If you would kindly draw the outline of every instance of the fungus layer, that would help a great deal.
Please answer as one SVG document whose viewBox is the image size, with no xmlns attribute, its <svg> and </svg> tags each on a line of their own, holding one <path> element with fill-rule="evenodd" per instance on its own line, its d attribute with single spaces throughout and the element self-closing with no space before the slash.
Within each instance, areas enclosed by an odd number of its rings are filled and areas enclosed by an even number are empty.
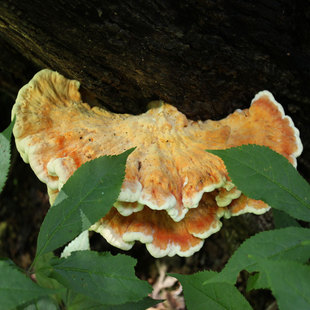
<svg viewBox="0 0 310 310">
<path fill-rule="evenodd" d="M 153 256 L 175 255 L 188 256 L 200 249 L 205 238 L 220 229 L 222 216 L 228 217 L 248 212 L 259 214 L 266 212 L 269 208 L 265 203 L 247 198 L 234 185 L 229 178 L 224 164 L 220 158 L 205 151 L 207 149 L 223 149 L 250 143 L 268 146 L 284 156 L 295 166 L 302 149 L 298 131 L 289 117 L 285 115 L 282 107 L 268 91 L 262 91 L 255 96 L 249 109 L 236 111 L 220 121 L 195 121 L 189 120 L 173 106 L 160 102 L 142 115 L 116 114 L 97 107 L 91 108 L 87 103 L 83 103 L 79 91 L 79 82 L 67 79 L 58 73 L 45 69 L 36 74 L 31 81 L 20 90 L 12 111 L 12 117 L 17 116 L 13 132 L 15 137 L 17 148 L 25 162 L 29 163 L 39 179 L 47 185 L 51 203 L 60 189 L 77 168 L 87 161 L 103 155 L 112 155 L 119 154 L 132 147 L 137 147 L 127 159 L 125 179 L 118 200 L 108 214 L 90 228 L 101 234 L 113 245 L 123 249 L 130 249 L 136 240 L 143 242 Z"/>
</svg>

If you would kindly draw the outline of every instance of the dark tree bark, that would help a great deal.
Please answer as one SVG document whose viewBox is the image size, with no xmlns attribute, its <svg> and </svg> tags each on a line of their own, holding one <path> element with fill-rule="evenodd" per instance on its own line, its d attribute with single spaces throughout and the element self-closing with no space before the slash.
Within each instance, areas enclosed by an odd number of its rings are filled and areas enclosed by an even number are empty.
<svg viewBox="0 0 310 310">
<path fill-rule="evenodd" d="M 0 89 L 14 97 L 17 91 L 38 69 L 48 67 L 58 71 L 68 77 L 81 81 L 83 87 L 110 109 L 117 112 L 139 113 L 145 111 L 146 104 L 151 100 L 159 98 L 176 106 L 190 118 L 215 119 L 225 116 L 236 108 L 247 107 L 255 94 L 260 90 L 267 89 L 271 91 L 300 128 L 305 150 L 301 161 L 305 172 L 309 176 L 309 150 L 310 132 L 306 132 L 310 111 L 310 89 L 308 85 L 310 74 L 310 7 L 308 1 L 283 0 L 235 1 L 194 1 L 190 0 L 174 1 L 83 1 L 48 1 L 1 0 L 0 5 L 0 33 L 1 55 Z"/>
<path fill-rule="evenodd" d="M 160 98 L 175 106 L 192 119 L 218 119 L 227 115 L 235 109 L 248 107 L 251 100 L 258 91 L 265 89 L 270 90 L 292 118 L 299 129 L 304 146 L 304 152 L 299 162 L 302 173 L 309 178 L 310 174 L 310 131 L 308 127 L 310 119 L 310 8 L 309 1 L 281 0 L 238 0 L 198 1 L 188 0 L 168 1 L 164 0 L 112 1 L 88 1 L 84 0 L 66 1 L 12 0 L 8 1 L 0 0 L 0 95 L 7 103 L 4 109 L 7 124 L 9 111 L 19 88 L 29 80 L 36 71 L 47 67 L 58 71 L 67 77 L 79 80 L 88 99 L 95 98 L 107 108 L 116 112 L 139 113 L 145 111 L 148 101 Z"/>
</svg>

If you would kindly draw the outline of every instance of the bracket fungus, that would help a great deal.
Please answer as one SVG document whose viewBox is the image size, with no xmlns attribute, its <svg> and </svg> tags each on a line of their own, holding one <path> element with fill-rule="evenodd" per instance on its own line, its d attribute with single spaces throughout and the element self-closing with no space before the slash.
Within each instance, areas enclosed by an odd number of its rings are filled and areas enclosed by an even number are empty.
<svg viewBox="0 0 310 310">
<path fill-rule="evenodd" d="M 282 107 L 268 91 L 259 92 L 253 100 L 249 109 L 237 110 L 222 120 L 192 121 L 171 105 L 160 102 L 142 115 L 116 114 L 97 107 L 92 108 L 82 101 L 79 91 L 79 81 L 69 80 L 58 73 L 46 69 L 37 73 L 19 92 L 11 115 L 16 117 L 14 132 L 17 148 L 25 162 L 29 163 L 39 179 L 47 185 L 51 204 L 62 186 L 80 165 L 99 156 L 119 154 L 130 148 L 137 147 L 127 158 L 125 178 L 117 201 L 106 216 L 93 225 L 90 229 L 99 233 L 111 244 L 119 248 L 127 250 L 131 248 L 136 240 L 145 243 L 148 250 L 154 257 L 171 256 L 175 255 L 190 256 L 201 248 L 205 239 L 222 228 L 220 218 L 233 216 L 248 212 L 259 214 L 266 212 L 270 207 L 263 202 L 251 199 L 242 194 L 231 182 L 222 159 L 204 150 L 211 149 L 223 149 L 250 143 L 267 146 L 284 156 L 296 167 L 296 159 L 302 151 L 302 146 L 299 136 L 299 131 L 295 128 L 291 118 L 285 115 Z"/>
</svg>

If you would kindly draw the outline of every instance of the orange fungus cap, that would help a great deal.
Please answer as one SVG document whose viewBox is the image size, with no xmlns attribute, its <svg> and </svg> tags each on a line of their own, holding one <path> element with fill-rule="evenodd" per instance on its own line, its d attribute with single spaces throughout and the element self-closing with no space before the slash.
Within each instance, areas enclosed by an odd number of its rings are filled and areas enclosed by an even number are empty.
<svg viewBox="0 0 310 310">
<path fill-rule="evenodd" d="M 39 179 L 47 185 L 50 201 L 54 201 L 60 189 L 77 168 L 86 162 L 100 156 L 119 154 L 130 148 L 136 147 L 127 160 L 125 178 L 118 199 L 109 213 L 90 228 L 101 234 L 113 245 L 123 249 L 130 249 L 136 240 L 144 243 L 151 254 L 156 257 L 177 255 L 188 256 L 199 250 L 208 236 L 221 228 L 220 218 L 249 212 L 261 214 L 270 209 L 264 202 L 250 199 L 242 194 L 231 181 L 222 160 L 218 157 L 204 150 L 211 149 L 223 149 L 250 143 L 268 146 L 284 156 L 296 167 L 296 159 L 303 150 L 299 134 L 290 117 L 285 115 L 282 107 L 268 91 L 262 91 L 255 96 L 249 109 L 236 111 L 221 121 L 191 121 L 174 107 L 160 101 L 142 115 L 118 114 L 96 107 L 91 107 L 82 101 L 79 91 L 79 82 L 67 79 L 58 73 L 45 69 L 36 74 L 19 92 L 11 115 L 17 119 L 13 131 L 15 137 L 17 148 L 25 162 L 29 163 Z"/>
</svg>

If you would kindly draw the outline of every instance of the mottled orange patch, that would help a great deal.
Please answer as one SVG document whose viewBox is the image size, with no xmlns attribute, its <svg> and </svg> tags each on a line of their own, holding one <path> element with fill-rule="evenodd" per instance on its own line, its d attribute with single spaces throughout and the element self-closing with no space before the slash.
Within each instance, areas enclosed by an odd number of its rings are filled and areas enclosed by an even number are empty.
<svg viewBox="0 0 310 310">
<path fill-rule="evenodd" d="M 192 209 L 187 213 L 184 220 L 189 233 L 194 234 L 202 234 L 214 229 L 219 225 L 219 220 L 218 213 L 220 208 L 216 205 L 215 196 L 211 193 L 205 193 L 200 203 L 198 208 Z M 227 208 L 221 208 L 223 211 Z"/>
<path fill-rule="evenodd" d="M 175 222 L 169 217 L 165 211 L 155 211 L 146 207 L 141 211 L 128 216 L 121 216 L 114 207 L 110 211 L 104 218 L 100 220 L 102 224 L 108 225 L 118 236 L 122 236 L 126 233 L 138 232 L 148 236 L 152 236 L 154 241 L 150 242 L 159 249 L 164 250 L 166 249 L 168 245 L 180 246 L 181 252 L 187 252 L 190 248 L 195 246 L 201 242 L 201 239 L 194 237 L 187 229 L 185 221 Z"/>
<path fill-rule="evenodd" d="M 228 207 L 228 208 L 232 215 L 238 214 L 247 208 L 252 208 L 257 210 L 258 212 L 256 213 L 259 213 L 259 211 L 266 210 L 266 212 L 269 208 L 269 206 L 267 204 L 260 200 L 256 200 L 246 197 L 248 196 L 242 195 L 237 199 L 232 201 L 232 202 Z"/>
<path fill-rule="evenodd" d="M 228 148 L 229 147 L 239 146 L 243 144 L 255 144 L 267 146 L 286 157 L 292 164 L 294 161 L 291 155 L 297 150 L 298 146 L 295 127 L 292 127 L 289 121 L 280 111 L 277 105 L 273 102 L 269 96 L 263 95 L 251 105 L 249 109 L 235 112 L 219 122 L 223 126 L 229 126 L 231 130 L 230 136 L 226 143 Z"/>
</svg>

